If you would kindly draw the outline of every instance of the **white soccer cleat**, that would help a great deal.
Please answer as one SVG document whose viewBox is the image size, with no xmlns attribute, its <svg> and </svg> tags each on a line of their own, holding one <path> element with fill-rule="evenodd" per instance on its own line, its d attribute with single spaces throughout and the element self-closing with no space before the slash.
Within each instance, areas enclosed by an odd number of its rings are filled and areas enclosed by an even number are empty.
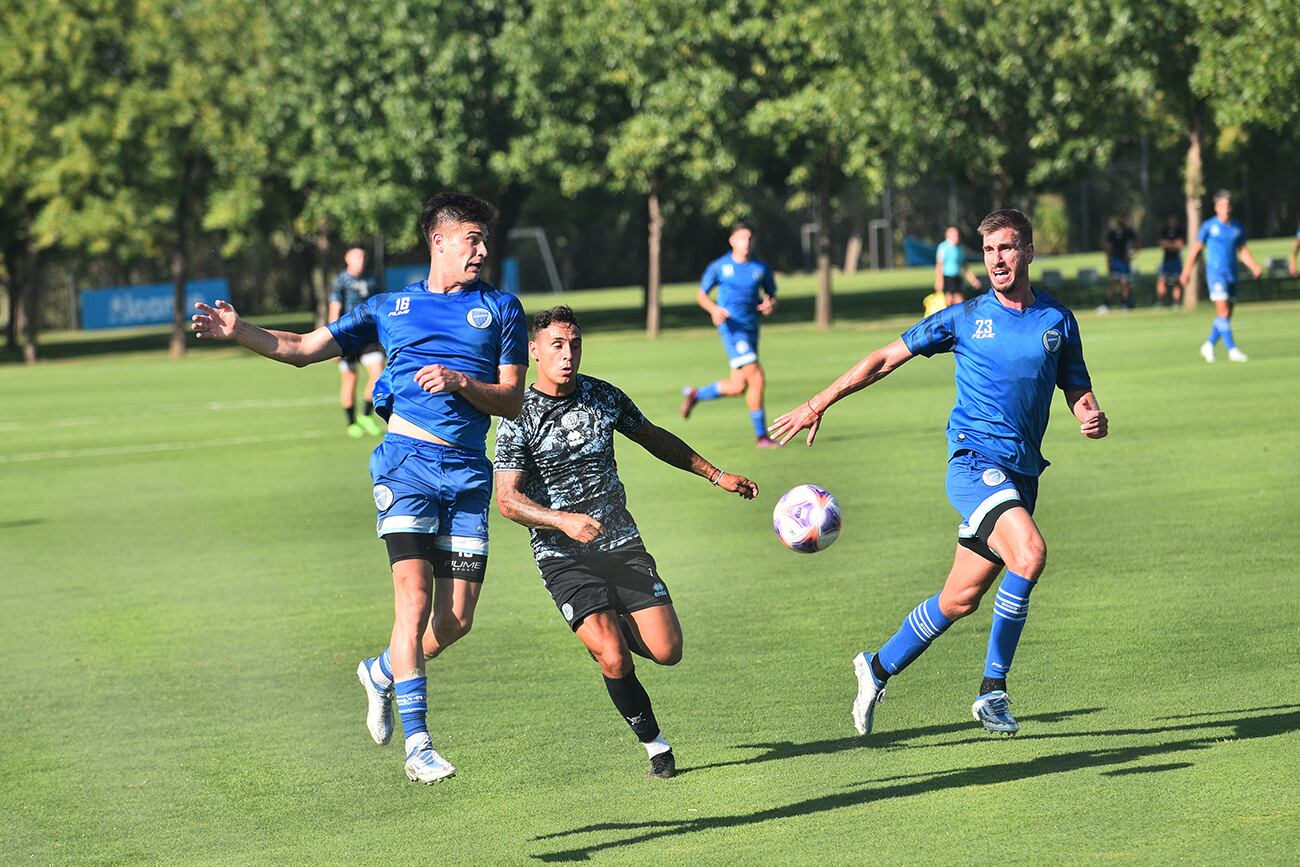
<svg viewBox="0 0 1300 867">
<path fill-rule="evenodd" d="M 854 669 L 858 684 L 857 694 L 852 707 L 852 716 L 855 729 L 859 735 L 868 735 L 872 730 L 875 705 L 882 700 L 885 687 L 878 684 L 871 671 L 870 662 L 872 655 L 865 651 L 854 657 Z"/>
<path fill-rule="evenodd" d="M 394 726 L 393 711 L 393 693 L 391 688 L 383 688 L 374 682 L 370 674 L 371 658 L 360 661 L 357 670 L 357 676 L 366 693 L 367 699 L 367 729 L 375 743 L 382 746 L 388 743 L 391 738 Z"/>
<path fill-rule="evenodd" d="M 1200 353 L 1207 363 L 1215 363 L 1214 347 L 1209 341 L 1203 343 L 1200 349 Z"/>
<path fill-rule="evenodd" d="M 1233 362 L 1244 362 L 1248 361 L 1248 356 L 1243 351 L 1235 347 L 1228 351 L 1228 359 Z"/>
<path fill-rule="evenodd" d="M 408 780 L 429 784 L 454 776 L 456 768 L 448 762 L 434 749 L 427 733 L 421 733 L 408 742 L 408 750 L 405 765 L 405 770 Z"/>
<path fill-rule="evenodd" d="M 978 697 L 971 707 L 973 718 L 981 723 L 986 730 L 992 733 L 1014 735 L 1019 731 L 1019 725 L 1010 712 L 1011 701 L 1004 691 L 996 690 Z"/>
</svg>

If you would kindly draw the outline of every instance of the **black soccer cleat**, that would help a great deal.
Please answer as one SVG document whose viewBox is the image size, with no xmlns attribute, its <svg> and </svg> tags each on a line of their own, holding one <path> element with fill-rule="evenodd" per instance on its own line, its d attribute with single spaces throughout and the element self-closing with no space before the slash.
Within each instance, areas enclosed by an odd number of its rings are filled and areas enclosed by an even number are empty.
<svg viewBox="0 0 1300 867">
<path fill-rule="evenodd" d="M 670 750 L 650 757 L 651 768 L 647 775 L 647 779 L 672 779 L 676 774 L 675 758 L 673 752 Z"/>
</svg>

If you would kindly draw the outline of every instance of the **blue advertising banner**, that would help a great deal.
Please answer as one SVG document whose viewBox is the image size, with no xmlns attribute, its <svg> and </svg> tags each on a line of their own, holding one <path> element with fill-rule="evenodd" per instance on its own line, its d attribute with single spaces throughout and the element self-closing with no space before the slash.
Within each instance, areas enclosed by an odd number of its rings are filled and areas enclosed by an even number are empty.
<svg viewBox="0 0 1300 867">
<path fill-rule="evenodd" d="M 80 292 L 82 328 L 88 330 L 171 323 L 173 287 L 169 282 L 152 284 L 84 290 Z M 225 279 L 192 280 L 186 284 L 187 299 L 186 307 L 191 310 L 194 303 L 201 301 L 211 304 L 218 298 L 229 299 L 229 284 Z"/>
</svg>

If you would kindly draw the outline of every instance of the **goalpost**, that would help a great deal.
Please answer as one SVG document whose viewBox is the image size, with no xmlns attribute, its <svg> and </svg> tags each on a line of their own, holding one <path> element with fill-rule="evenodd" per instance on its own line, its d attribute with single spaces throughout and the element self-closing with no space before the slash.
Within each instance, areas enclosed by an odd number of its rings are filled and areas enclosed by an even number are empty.
<svg viewBox="0 0 1300 867">
<path fill-rule="evenodd" d="M 512 270 L 509 263 L 513 261 L 515 274 L 503 274 L 502 285 L 508 291 L 515 291 L 545 283 L 553 293 L 560 293 L 562 289 L 560 278 L 545 230 L 540 227 L 522 227 L 509 230 L 507 241 L 507 258 L 503 270 L 508 271 Z M 515 285 L 510 287 L 512 277 Z"/>
</svg>

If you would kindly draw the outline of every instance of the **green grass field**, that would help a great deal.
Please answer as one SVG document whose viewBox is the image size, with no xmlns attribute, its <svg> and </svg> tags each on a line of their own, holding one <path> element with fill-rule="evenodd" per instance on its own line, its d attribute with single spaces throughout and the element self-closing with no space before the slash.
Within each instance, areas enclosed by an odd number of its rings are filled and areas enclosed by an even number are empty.
<svg viewBox="0 0 1300 867">
<path fill-rule="evenodd" d="M 656 342 L 590 330 L 584 370 L 622 385 L 652 418 L 679 432 L 715 462 L 757 479 L 763 496 L 745 504 L 622 443 L 619 458 L 634 514 L 674 593 L 686 634 L 686 658 L 675 670 L 638 666 L 685 773 L 673 782 L 645 781 L 645 754 L 610 706 L 596 669 L 555 611 L 530 559 L 525 530 L 494 517 L 492 565 L 473 634 L 430 666 L 430 721 L 436 744 L 461 770 L 455 779 L 430 788 L 406 782 L 397 743 L 378 749 L 366 736 L 355 662 L 384 646 L 392 615 L 386 556 L 374 538 L 366 456 L 375 442 L 344 439 L 332 364 L 297 371 L 224 347 L 174 363 L 155 353 L 0 368 L 0 660 L 0 863 L 511 864 L 589 859 L 603 863 L 1294 863 L 1300 859 L 1300 669 L 1295 504 L 1300 496 L 1299 303 L 1243 304 L 1233 322 L 1250 363 L 1205 365 L 1196 354 L 1212 312 L 1081 316 L 1089 365 L 1113 435 L 1086 441 L 1058 401 L 1038 513 L 1050 558 L 1011 680 L 1023 733 L 1012 740 L 985 735 L 968 717 L 988 631 L 988 609 L 959 624 L 891 686 L 871 739 L 852 736 L 852 654 L 882 642 L 947 573 L 958 518 L 943 497 L 944 423 L 952 400 L 951 359 L 920 360 L 830 412 L 817 447 L 756 453 L 740 402 L 703 405 L 687 424 L 676 417 L 679 387 L 724 373 L 717 335 L 697 327 Z M 802 400 L 899 328 L 845 324 L 828 333 L 781 323 L 764 332 L 772 416 Z M 770 531 L 770 508 L 782 491 L 802 481 L 829 486 L 846 508 L 846 531 L 834 548 L 809 558 L 784 551 Z"/>
</svg>

